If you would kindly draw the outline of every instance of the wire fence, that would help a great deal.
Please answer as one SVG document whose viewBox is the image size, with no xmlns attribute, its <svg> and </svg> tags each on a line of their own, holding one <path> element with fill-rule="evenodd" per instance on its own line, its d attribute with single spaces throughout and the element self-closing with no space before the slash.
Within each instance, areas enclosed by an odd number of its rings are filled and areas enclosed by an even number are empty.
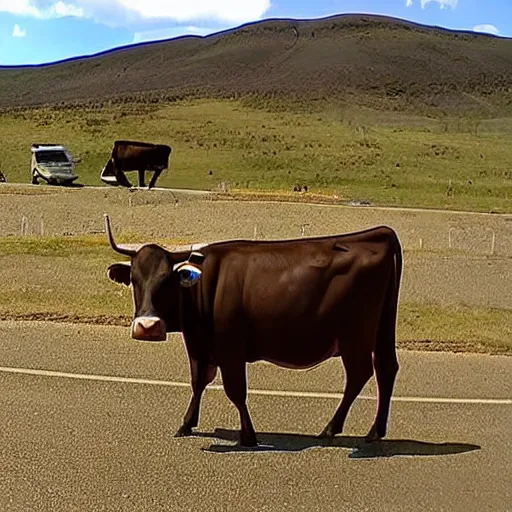
<svg viewBox="0 0 512 512">
<path fill-rule="evenodd" d="M 446 251 L 454 253 L 464 253 L 475 256 L 485 256 L 512 257 L 512 222 L 510 228 L 503 230 L 497 230 L 484 226 L 472 226 L 456 227 L 448 225 L 442 229 L 434 230 L 426 228 L 424 232 L 418 227 L 397 230 L 404 250 L 429 252 L 436 251 Z M 323 231 L 324 227 L 313 222 L 293 222 L 286 224 L 286 228 L 277 231 L 271 221 L 262 220 L 256 223 L 253 219 L 252 232 L 248 230 L 244 233 L 237 232 L 235 236 L 255 240 L 271 240 L 283 238 L 300 238 L 320 236 L 329 234 Z M 76 236 L 104 234 L 105 230 L 97 225 L 73 229 L 73 231 L 54 233 L 46 229 L 44 214 L 38 215 L 22 215 L 19 221 L 19 235 L 23 237 L 28 236 L 34 237 L 41 236 Z M 187 226 L 187 235 L 193 234 L 194 230 Z M 227 233 L 222 239 L 231 238 L 233 233 Z M 14 235 L 11 230 L 10 235 Z"/>
</svg>

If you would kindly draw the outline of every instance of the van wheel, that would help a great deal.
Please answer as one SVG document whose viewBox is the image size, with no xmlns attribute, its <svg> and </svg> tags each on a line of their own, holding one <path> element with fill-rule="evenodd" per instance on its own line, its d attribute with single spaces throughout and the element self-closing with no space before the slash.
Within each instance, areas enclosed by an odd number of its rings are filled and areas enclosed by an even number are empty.
<svg viewBox="0 0 512 512">
<path fill-rule="evenodd" d="M 39 185 L 39 182 L 36 171 L 34 170 L 32 174 L 32 179 L 31 183 L 34 185 Z"/>
</svg>

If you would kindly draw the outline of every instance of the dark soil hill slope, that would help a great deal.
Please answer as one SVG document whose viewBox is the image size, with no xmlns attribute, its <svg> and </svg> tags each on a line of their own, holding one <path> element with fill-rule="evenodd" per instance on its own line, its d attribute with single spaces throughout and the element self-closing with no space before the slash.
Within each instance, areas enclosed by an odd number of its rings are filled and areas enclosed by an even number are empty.
<svg viewBox="0 0 512 512">
<path fill-rule="evenodd" d="M 512 108 L 512 40 L 467 32 L 457 32 L 423 26 L 386 17 L 363 15 L 344 15 L 317 20 L 267 20 L 207 37 L 187 37 L 161 42 L 132 46 L 93 56 L 37 67 L 0 67 L 0 107 L 25 106 L 49 103 L 95 101 L 124 96 L 137 96 L 155 100 L 186 96 L 222 97 L 251 94 L 292 98 L 299 100 L 343 100 L 349 94 L 352 101 L 412 109 L 437 108 L 448 111 L 474 109 L 488 112 Z"/>
</svg>

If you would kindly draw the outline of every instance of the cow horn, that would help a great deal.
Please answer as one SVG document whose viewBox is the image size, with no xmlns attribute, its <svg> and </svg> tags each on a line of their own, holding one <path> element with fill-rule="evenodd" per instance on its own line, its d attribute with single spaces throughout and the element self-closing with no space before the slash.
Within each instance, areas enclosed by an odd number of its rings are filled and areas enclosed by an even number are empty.
<svg viewBox="0 0 512 512">
<path fill-rule="evenodd" d="M 137 250 L 123 247 L 119 245 L 115 242 L 111 228 L 110 221 L 108 214 L 104 214 L 105 219 L 106 231 L 109 241 L 111 248 L 116 252 L 123 255 L 132 257 L 136 254 Z"/>
</svg>

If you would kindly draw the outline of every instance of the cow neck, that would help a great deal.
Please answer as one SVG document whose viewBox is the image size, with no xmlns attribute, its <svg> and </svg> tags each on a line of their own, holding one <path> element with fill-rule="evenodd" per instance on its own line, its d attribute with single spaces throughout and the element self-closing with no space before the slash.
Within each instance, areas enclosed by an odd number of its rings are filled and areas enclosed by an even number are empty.
<svg viewBox="0 0 512 512">
<path fill-rule="evenodd" d="M 184 333 L 194 327 L 194 325 L 200 321 L 201 315 L 199 304 L 200 302 L 200 281 L 198 284 L 190 288 L 180 287 L 179 294 L 179 314 L 180 328 Z"/>
</svg>

